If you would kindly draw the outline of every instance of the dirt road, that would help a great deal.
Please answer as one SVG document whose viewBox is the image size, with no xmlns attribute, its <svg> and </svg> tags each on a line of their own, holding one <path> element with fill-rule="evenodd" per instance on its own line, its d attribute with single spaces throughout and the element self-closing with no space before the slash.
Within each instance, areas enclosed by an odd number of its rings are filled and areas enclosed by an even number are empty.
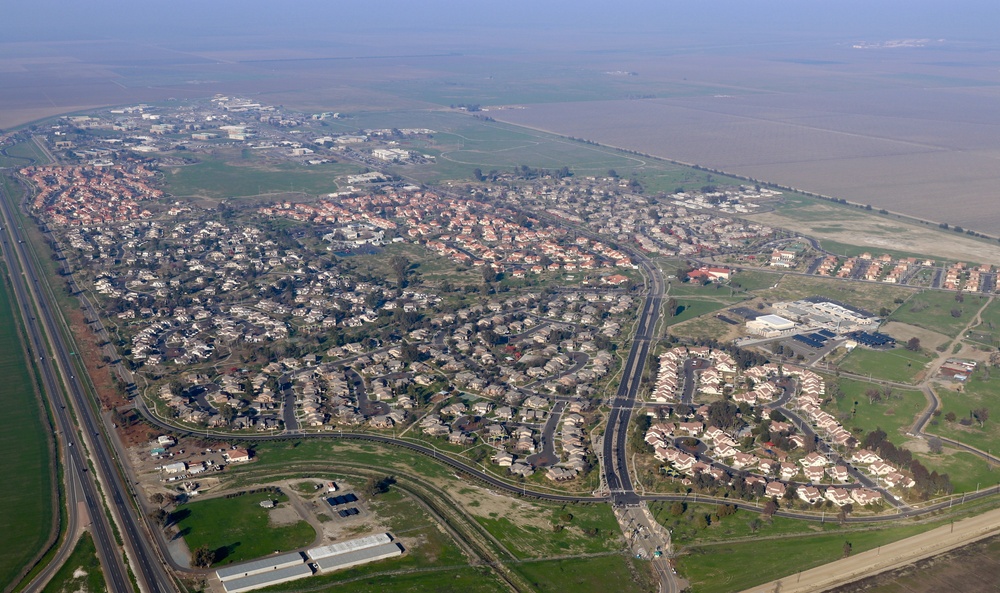
<svg viewBox="0 0 1000 593">
<path fill-rule="evenodd" d="M 895 569 L 967 544 L 991 535 L 1000 534 L 1000 508 L 978 516 L 958 521 L 915 536 L 806 571 L 745 590 L 743 593 L 816 593 L 888 570 Z"/>
</svg>

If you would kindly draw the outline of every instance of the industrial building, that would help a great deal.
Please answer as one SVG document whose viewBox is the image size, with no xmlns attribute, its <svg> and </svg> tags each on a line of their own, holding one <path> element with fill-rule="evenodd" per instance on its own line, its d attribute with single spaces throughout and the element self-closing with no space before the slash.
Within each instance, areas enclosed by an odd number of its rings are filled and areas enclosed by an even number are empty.
<svg viewBox="0 0 1000 593">
<path fill-rule="evenodd" d="M 763 315 L 753 320 L 747 322 L 746 327 L 749 333 L 765 337 L 777 337 L 787 335 L 794 331 L 796 325 L 793 321 L 777 315 Z"/>
<path fill-rule="evenodd" d="M 313 572 L 308 564 L 302 563 L 300 558 L 298 565 L 282 568 L 277 568 L 268 572 L 260 573 L 238 578 L 231 579 L 222 583 L 226 593 L 240 593 L 312 576 Z"/>
<path fill-rule="evenodd" d="M 304 564 L 304 556 L 299 552 L 267 557 L 242 564 L 217 569 L 216 573 L 228 593 L 239 593 L 290 581 L 312 575 L 312 571 L 308 564 Z"/>
<path fill-rule="evenodd" d="M 392 542 L 391 536 L 386 533 L 374 535 L 311 549 L 306 552 L 307 556 L 313 560 L 317 560 L 328 557 L 373 547 Z"/>
<path fill-rule="evenodd" d="M 375 546 L 343 553 L 318 559 L 315 563 L 320 573 L 324 573 L 348 568 L 384 559 L 401 555 L 403 549 L 396 543 L 387 543 Z"/>
</svg>

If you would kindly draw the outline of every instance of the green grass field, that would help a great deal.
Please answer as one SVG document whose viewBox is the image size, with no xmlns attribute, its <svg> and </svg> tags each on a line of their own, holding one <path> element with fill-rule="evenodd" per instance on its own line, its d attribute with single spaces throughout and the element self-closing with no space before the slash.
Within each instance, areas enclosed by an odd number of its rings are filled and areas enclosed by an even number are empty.
<svg viewBox="0 0 1000 593">
<path fill-rule="evenodd" d="M 844 426 L 849 430 L 860 428 L 862 433 L 859 437 L 880 427 L 891 437 L 905 433 L 920 412 L 926 407 L 927 402 L 922 392 L 918 390 L 909 390 L 893 389 L 889 398 L 872 404 L 865 391 L 873 387 L 882 387 L 871 383 L 844 378 L 825 377 L 829 388 L 836 381 L 844 395 L 834 402 L 835 409 L 830 411 L 840 418 L 844 418 Z M 896 444 L 900 444 L 899 438 L 891 438 Z"/>
<path fill-rule="evenodd" d="M 931 529 L 944 522 L 913 524 L 871 531 L 836 533 L 801 537 L 787 536 L 775 539 L 759 540 L 742 543 L 710 545 L 688 548 L 685 554 L 678 559 L 678 571 L 691 582 L 693 593 L 729 593 L 738 591 L 840 559 L 845 541 L 851 543 L 853 554 L 866 551 Z"/>
<path fill-rule="evenodd" d="M 290 192 L 302 192 L 315 195 L 334 192 L 338 189 L 334 177 L 357 172 L 358 166 L 337 163 L 308 166 L 286 163 L 278 165 L 270 165 L 251 158 L 245 161 L 235 160 L 230 163 L 223 160 L 206 160 L 197 164 L 164 169 L 165 191 L 176 196 L 200 196 L 215 199 L 251 196 L 273 193 Z"/>
<path fill-rule="evenodd" d="M 662 525 L 671 530 L 672 542 L 676 545 L 685 545 L 738 538 L 761 537 L 814 533 L 838 528 L 835 523 L 822 526 L 808 522 L 774 516 L 771 521 L 764 521 L 758 513 L 738 510 L 733 514 L 712 522 L 706 529 L 699 529 L 694 522 L 696 514 L 709 515 L 717 512 L 717 505 L 697 504 L 685 505 L 683 514 L 677 516 L 671 515 L 672 502 L 655 502 L 648 505 L 655 519 Z M 750 527 L 753 520 L 760 521 L 756 532 Z"/>
<path fill-rule="evenodd" d="M 718 299 L 704 300 L 697 300 L 693 298 L 677 297 L 679 313 L 672 317 L 664 316 L 663 321 L 666 326 L 672 326 L 731 306 L 741 301 L 743 299 L 720 296 Z"/>
<path fill-rule="evenodd" d="M 34 142 L 29 140 L 6 148 L 6 155 L 0 155 L 0 167 L 24 167 L 32 164 L 37 165 L 42 165 L 49 164 L 50 161 Z"/>
<path fill-rule="evenodd" d="M 0 540 L 0 583 L 11 583 L 15 577 L 42 549 L 48 539 L 56 512 L 53 488 L 52 459 L 49 442 L 50 429 L 35 392 L 24 351 L 20 342 L 7 286 L 5 281 L 0 283 L 0 375 L 5 377 L 4 387 L 0 392 L 0 399 L 6 412 L 7 426 L 0 433 L 0 448 L 9 453 L 0 458 L 0 472 L 14 482 L 17 487 L 5 488 L 0 494 L 0 533 L 5 534 Z"/>
<path fill-rule="evenodd" d="M 986 461 L 970 453 L 963 451 L 950 451 L 946 448 L 945 452 L 937 455 L 929 454 L 918 454 L 917 456 L 928 470 L 948 474 L 955 493 L 975 492 L 978 487 L 985 488 L 994 486 L 1000 483 L 1000 466 L 991 467 Z"/>
<path fill-rule="evenodd" d="M 73 551 L 64 564 L 43 589 L 43 593 L 102 593 L 107 590 L 104 577 L 93 540 L 89 532 L 84 532 Z"/>
<path fill-rule="evenodd" d="M 978 369 L 962 387 L 962 393 L 939 387 L 936 391 L 942 403 L 940 416 L 936 418 L 937 425 L 928 427 L 927 431 L 988 451 L 1000 450 L 1000 411 L 996 404 L 1000 395 L 1000 377 L 991 377 L 986 380 L 982 369 Z M 982 407 L 989 409 L 991 413 L 990 419 L 981 427 L 978 422 L 973 421 L 967 426 L 961 425 L 960 420 L 970 418 L 970 411 Z M 950 412 L 956 416 L 954 423 L 945 419 Z"/>
<path fill-rule="evenodd" d="M 984 302 L 984 297 L 969 295 L 964 295 L 963 303 L 956 301 L 956 293 L 936 291 L 926 291 L 914 296 L 894 311 L 889 320 L 902 322 L 925 328 L 954 338 L 967 325 Z M 960 313 L 956 318 L 952 313 L 953 309 Z"/>
<path fill-rule="evenodd" d="M 889 350 L 873 350 L 862 347 L 856 347 L 840 364 L 840 368 L 845 371 L 861 375 L 870 375 L 874 379 L 880 379 L 898 382 L 912 383 L 919 379 L 918 375 L 924 370 L 926 364 L 931 362 L 932 358 L 920 352 L 913 352 L 900 347 Z"/>
<path fill-rule="evenodd" d="M 388 591 L 403 593 L 503 593 L 510 590 L 492 572 L 481 567 L 463 567 L 404 574 L 378 575 L 364 578 L 340 585 L 331 585 L 318 590 L 324 593 L 381 593 Z M 300 588 L 307 582 L 312 585 L 311 581 L 297 581 Z"/>
<path fill-rule="evenodd" d="M 610 591 L 625 593 L 655 591 L 655 584 L 648 562 L 635 560 L 630 557 L 615 554 L 585 558 L 573 558 L 550 561 L 526 562 L 516 565 L 515 569 L 527 579 L 529 583 L 540 591 L 558 593 L 570 591 L 577 593 L 604 593 Z"/>
<path fill-rule="evenodd" d="M 273 493 L 256 493 L 230 498 L 216 498 L 181 505 L 172 513 L 172 517 L 192 552 L 203 545 L 216 552 L 216 565 L 227 564 L 249 560 L 270 554 L 277 550 L 288 551 L 310 544 L 316 536 L 313 528 L 305 521 L 283 526 L 269 526 L 268 510 L 261 508 L 258 503 L 268 498 L 287 504 L 287 495 L 277 495 Z"/>
</svg>

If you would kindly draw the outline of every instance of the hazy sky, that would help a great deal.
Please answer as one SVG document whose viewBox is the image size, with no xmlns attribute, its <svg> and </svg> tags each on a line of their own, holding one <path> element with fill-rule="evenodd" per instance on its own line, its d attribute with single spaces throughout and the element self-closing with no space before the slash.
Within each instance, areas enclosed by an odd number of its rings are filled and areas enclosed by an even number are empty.
<svg viewBox="0 0 1000 593">
<path fill-rule="evenodd" d="M 617 36 L 621 33 L 664 35 L 664 42 L 682 39 L 732 41 L 798 39 L 812 37 L 861 39 L 915 37 L 991 40 L 1000 21 L 1000 1 L 987 0 L 691 0 L 684 2 L 672 0 L 497 0 L 492 2 L 439 0 L 187 0 L 149 1 L 90 0 L 83 2 L 60 0 L 35 0 L 31 2 L 8 2 L 3 11 L 3 40 L 117 38 L 163 40 L 179 40 L 192 37 L 260 35 L 331 40 L 348 35 L 377 35 L 383 32 L 407 30 L 430 33 L 443 45 L 466 38 L 472 32 L 519 29 L 518 42 L 543 41 L 550 34 L 590 34 L 596 43 L 629 42 Z"/>
</svg>

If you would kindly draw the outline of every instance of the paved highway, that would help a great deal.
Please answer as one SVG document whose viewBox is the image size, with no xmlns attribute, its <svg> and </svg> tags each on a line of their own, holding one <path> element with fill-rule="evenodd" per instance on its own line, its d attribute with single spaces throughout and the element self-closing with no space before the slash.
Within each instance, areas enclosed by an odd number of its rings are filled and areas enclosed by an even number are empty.
<svg viewBox="0 0 1000 593">
<path fill-rule="evenodd" d="M 133 588 L 121 561 L 121 555 L 112 534 L 95 481 L 100 483 L 125 544 L 126 550 L 142 590 L 151 593 L 165 593 L 176 590 L 163 569 L 143 527 L 144 518 L 140 517 L 131 501 L 132 495 L 121 479 L 114 462 L 115 457 L 100 431 L 100 422 L 84 387 L 83 377 L 78 377 L 72 361 L 70 349 L 61 330 L 65 327 L 55 307 L 50 304 L 50 296 L 29 250 L 29 245 L 8 196 L 0 193 L 0 210 L 6 231 L 4 246 L 17 299 L 22 311 L 30 311 L 25 320 L 32 348 L 38 360 L 44 388 L 53 403 L 52 407 L 66 444 L 70 470 L 79 474 L 83 487 L 83 494 L 93 526 L 93 531 L 110 589 L 116 592 L 132 592 Z M 97 473 L 88 472 L 88 460 L 84 458 L 74 430 L 74 420 L 82 435 Z M 61 398 L 60 381 L 77 416 L 71 417 Z M 52 356 L 48 356 L 45 341 L 51 346 Z M 71 504 L 70 513 L 77 511 Z"/>
</svg>

